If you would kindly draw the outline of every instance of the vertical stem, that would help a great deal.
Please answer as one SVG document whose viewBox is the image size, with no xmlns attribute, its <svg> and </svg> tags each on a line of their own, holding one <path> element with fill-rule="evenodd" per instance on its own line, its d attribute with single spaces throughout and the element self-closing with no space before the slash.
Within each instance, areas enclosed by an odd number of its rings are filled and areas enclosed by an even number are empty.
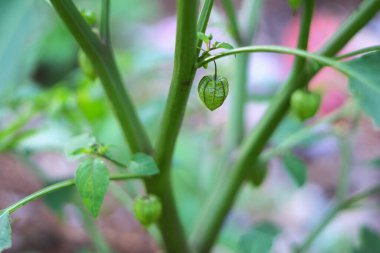
<svg viewBox="0 0 380 253">
<path fill-rule="evenodd" d="M 235 41 L 239 44 L 241 43 L 241 36 L 240 34 L 238 21 L 236 16 L 236 12 L 234 4 L 232 1 L 233 0 L 223 0 L 221 1 L 227 16 L 229 24 L 230 32 Z"/>
<path fill-rule="evenodd" d="M 338 201 L 341 201 L 345 199 L 348 194 L 349 188 L 349 181 L 350 169 L 352 161 L 352 151 L 350 145 L 350 137 L 345 134 L 341 135 L 343 136 L 337 137 L 339 138 L 340 154 L 341 160 L 338 179 L 336 197 Z"/>
<path fill-rule="evenodd" d="M 245 129 L 245 123 L 244 119 L 245 113 L 245 107 L 247 96 L 248 67 L 249 54 L 242 54 L 236 56 L 235 79 L 235 84 L 231 85 L 231 104 L 229 110 L 229 118 L 227 131 L 227 147 L 228 153 L 238 147 L 242 140 L 244 135 Z"/>
<path fill-rule="evenodd" d="M 146 185 L 149 191 L 157 195 L 161 200 L 163 205 L 162 215 L 158 223 L 160 229 L 166 246 L 166 252 L 173 253 L 181 252 L 184 253 L 190 252 L 175 204 L 174 196 L 171 181 L 170 167 L 176 141 L 183 119 L 187 102 L 196 70 L 195 66 L 197 58 L 197 39 L 196 35 L 197 29 L 198 0 L 177 0 L 177 19 L 176 42 L 173 74 L 167 102 L 164 113 L 156 148 L 155 159 L 160 170 L 160 174 L 152 179 L 146 181 Z"/>
<path fill-rule="evenodd" d="M 109 47 L 111 47 L 110 35 L 110 31 L 109 27 L 110 27 L 109 23 L 110 13 L 110 0 L 102 0 L 101 16 L 100 31 L 100 36 L 103 43 Z"/>
<path fill-rule="evenodd" d="M 224 218 L 228 213 L 233 204 L 239 189 L 247 174 L 265 145 L 267 141 L 286 112 L 288 107 L 290 97 L 293 91 L 308 80 L 306 75 L 300 75 L 303 71 L 305 60 L 297 56 L 294 64 L 293 69 L 288 81 L 283 90 L 279 92 L 264 116 L 257 126 L 248 140 L 242 145 L 240 157 L 235 166 L 222 177 L 207 202 L 205 211 L 198 221 L 194 230 L 192 240 L 198 253 L 204 253 L 209 252 L 222 226 Z M 314 5 L 314 0 L 305 1 L 305 8 L 302 17 L 301 27 L 298 42 L 298 48 L 303 49 L 307 49 L 308 40 Z"/>
</svg>

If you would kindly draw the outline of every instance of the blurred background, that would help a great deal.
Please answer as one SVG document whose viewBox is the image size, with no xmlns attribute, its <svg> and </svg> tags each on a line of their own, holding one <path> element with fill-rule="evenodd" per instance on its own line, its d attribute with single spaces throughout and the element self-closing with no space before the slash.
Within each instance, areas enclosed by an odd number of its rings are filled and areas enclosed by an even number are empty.
<svg viewBox="0 0 380 253">
<path fill-rule="evenodd" d="M 79 68 L 77 60 L 78 46 L 47 2 L 40 0 L 0 1 L 0 210 L 44 186 L 73 176 L 77 162 L 69 158 L 65 150 L 79 139 L 94 136 L 98 142 L 110 145 L 111 155 L 121 161 L 128 161 L 130 153 L 98 80 L 87 80 Z M 264 182 L 259 187 L 248 182 L 242 189 L 234 207 L 227 219 L 213 253 L 241 252 L 242 243 L 257 225 L 270 224 L 277 232 L 270 252 L 291 253 L 294 246 L 299 244 L 327 211 L 332 202 L 351 193 L 366 189 L 380 180 L 380 132 L 375 129 L 367 116 L 354 109 L 335 120 L 324 121 L 325 116 L 355 104 L 349 96 L 346 77 L 326 68 L 313 80 L 310 87 L 323 93 L 323 102 L 316 118 L 304 124 L 289 113 L 267 147 L 275 147 L 305 129 L 309 129 L 305 138 L 286 152 L 272 158 L 267 166 L 268 172 Z M 123 252 L 139 253 L 160 252 L 160 238 L 156 228 L 144 230 L 129 211 L 134 197 L 144 193 L 141 183 L 129 181 L 128 183 L 112 183 L 100 216 L 95 222 L 81 206 L 74 189 L 68 189 L 27 205 L 12 215 L 13 247 L 5 252 L 66 252 Z M 169 87 L 173 64 L 176 19 L 174 0 L 112 0 L 111 30 L 114 49 L 120 71 L 150 137 L 155 141 Z M 213 112 L 208 111 L 197 96 L 196 86 L 202 75 L 214 73 L 211 68 L 198 71 L 189 101 L 185 120 L 177 143 L 173 165 L 173 178 L 179 210 L 186 232 L 192 232 L 195 221 L 218 177 L 226 168 L 224 158 L 230 97 L 221 108 Z M 247 135 L 263 114 L 273 96 L 286 78 L 291 67 L 292 57 L 272 54 L 257 54 L 249 57 L 247 102 L 245 114 Z M 351 252 L 360 244 L 359 232 L 365 225 L 375 231 L 380 229 L 379 197 L 375 197 L 356 208 L 342 213 L 322 232 L 308 252 L 340 253 Z M 254 44 L 273 44 L 295 47 L 298 30 L 299 16 L 294 14 L 285 1 L 266 0 L 263 6 L 263 10 Z M 346 0 L 334 1 L 318 0 L 312 27 L 309 50 L 315 51 L 334 33 L 341 23 L 362 1 Z M 236 44 L 228 33 L 226 17 L 219 1 L 215 2 L 207 34 L 212 33 L 215 40 Z M 345 52 L 380 43 L 380 19 L 379 15 L 350 42 Z M 218 71 L 228 78 L 231 88 L 236 80 L 236 59 L 229 57 L 218 61 Z M 100 14 L 100 1 L 75 0 L 79 9 L 90 9 Z M 295 165 L 302 172 L 295 172 L 288 168 Z M 240 1 L 236 1 L 236 8 L 242 7 Z"/>
</svg>

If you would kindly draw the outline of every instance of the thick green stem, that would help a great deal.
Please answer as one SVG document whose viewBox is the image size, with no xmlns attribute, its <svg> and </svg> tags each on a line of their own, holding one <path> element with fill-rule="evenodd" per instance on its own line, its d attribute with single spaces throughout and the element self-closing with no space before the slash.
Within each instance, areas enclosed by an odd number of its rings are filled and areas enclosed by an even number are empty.
<svg viewBox="0 0 380 253">
<path fill-rule="evenodd" d="M 310 247 L 313 242 L 324 229 L 340 212 L 350 207 L 354 204 L 372 195 L 380 193 L 380 185 L 376 185 L 368 190 L 358 194 L 352 196 L 342 201 L 339 201 L 328 210 L 326 214 L 320 222 L 311 232 L 306 238 L 304 242 L 293 252 L 295 253 L 301 253 L 306 251 Z"/>
<path fill-rule="evenodd" d="M 204 214 L 200 219 L 192 237 L 192 241 L 198 252 L 208 252 L 212 244 L 215 240 L 225 218 L 232 206 L 235 198 L 241 185 L 244 180 L 245 174 L 248 173 L 254 163 L 265 145 L 287 111 L 289 104 L 289 99 L 294 90 L 302 87 L 306 85 L 310 79 L 319 69 L 310 74 L 296 68 L 299 63 L 296 60 L 294 69 L 287 83 L 284 88 L 275 98 L 268 109 L 266 113 L 251 135 L 242 147 L 240 156 L 236 164 L 224 179 L 222 179 L 215 189 L 214 193 L 207 204 Z M 380 1 L 376 0 L 368 0 L 363 2 L 362 8 L 356 13 L 351 16 L 343 26 L 345 31 L 336 33 L 324 49 L 319 52 L 327 56 L 336 54 L 377 12 L 380 8 Z M 346 29 L 347 24 L 351 24 L 351 29 Z M 305 1 L 307 5 L 312 1 Z M 301 23 L 305 26 L 305 21 Z M 303 39 L 308 37 L 304 35 Z M 335 40 L 335 43 L 330 42 Z"/>
<path fill-rule="evenodd" d="M 151 153 L 152 149 L 151 145 L 143 127 L 138 117 L 129 95 L 124 87 L 123 82 L 117 68 L 111 49 L 100 41 L 92 31 L 74 5 L 71 0 L 50 0 L 53 6 L 82 49 L 90 59 L 100 79 L 111 104 L 114 111 L 119 121 L 127 142 L 132 152 L 142 152 Z"/>
<path fill-rule="evenodd" d="M 197 36 L 196 38 L 197 25 L 198 1 L 194 0 L 178 0 L 177 5 L 177 19 L 176 42 L 173 74 L 167 102 L 164 113 L 156 148 L 155 159 L 160 170 L 160 174 L 151 180 L 147 180 L 146 184 L 148 191 L 157 195 L 161 200 L 163 204 L 163 209 L 158 225 L 161 231 L 166 248 L 166 252 L 172 253 L 179 252 L 185 253 L 190 251 L 179 217 L 175 203 L 171 180 L 170 167 L 176 141 L 183 119 L 189 95 L 192 85 L 196 69 L 195 65 L 197 58 Z M 207 24 L 208 18 L 203 21 Z"/>
</svg>

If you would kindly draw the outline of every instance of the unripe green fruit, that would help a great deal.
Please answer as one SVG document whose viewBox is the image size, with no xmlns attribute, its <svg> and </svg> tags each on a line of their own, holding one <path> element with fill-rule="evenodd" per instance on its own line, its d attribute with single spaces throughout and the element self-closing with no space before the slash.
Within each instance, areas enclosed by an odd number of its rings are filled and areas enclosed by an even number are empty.
<svg viewBox="0 0 380 253">
<path fill-rule="evenodd" d="M 229 88 L 228 81 L 225 77 L 218 75 L 215 79 L 215 75 L 207 75 L 202 78 L 199 83 L 198 88 L 198 93 L 200 98 L 204 103 L 208 109 L 212 111 L 221 106 L 227 97 Z"/>
<path fill-rule="evenodd" d="M 149 195 L 147 196 L 139 197 L 135 200 L 134 207 L 134 211 L 136 219 L 143 225 L 146 227 L 156 222 L 159 218 L 161 214 L 162 210 L 162 206 L 160 200 L 154 195 Z"/>
<path fill-rule="evenodd" d="M 94 26 L 96 24 L 97 18 L 95 12 L 91 10 L 82 10 L 81 13 L 82 17 L 85 19 L 89 26 Z"/>
<path fill-rule="evenodd" d="M 297 90 L 292 94 L 290 104 L 291 102 L 291 108 L 298 118 L 303 121 L 312 117 L 316 114 L 319 108 L 321 101 L 321 95 L 318 93 L 314 92 L 310 92 L 302 90 Z"/>
<path fill-rule="evenodd" d="M 81 49 L 78 54 L 78 60 L 80 68 L 82 71 L 89 79 L 94 80 L 96 77 L 97 76 L 95 71 L 91 62 L 84 52 Z"/>
</svg>

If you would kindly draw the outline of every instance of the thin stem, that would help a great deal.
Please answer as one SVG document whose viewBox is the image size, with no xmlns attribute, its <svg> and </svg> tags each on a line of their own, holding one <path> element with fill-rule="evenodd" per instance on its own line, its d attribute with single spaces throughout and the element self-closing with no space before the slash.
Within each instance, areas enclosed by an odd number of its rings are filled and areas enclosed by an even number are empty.
<svg viewBox="0 0 380 253">
<path fill-rule="evenodd" d="M 127 164 L 122 163 L 116 160 L 105 154 L 103 154 L 99 156 L 111 162 L 117 166 L 123 168 L 128 168 Z"/>
<path fill-rule="evenodd" d="M 209 19 L 212 9 L 214 2 L 214 0 L 204 0 L 200 15 L 198 19 L 197 26 L 197 32 L 200 32 L 205 33 Z M 200 49 L 202 46 L 203 41 L 200 39 L 198 39 L 197 42 L 197 48 L 200 48 L 198 49 L 196 55 L 199 55 L 200 51 Z"/>
<path fill-rule="evenodd" d="M 352 68 L 349 65 L 338 62 L 336 60 L 317 54 L 308 52 L 304 50 L 287 48 L 288 47 L 276 46 L 250 46 L 248 47 L 243 47 L 230 50 L 208 57 L 197 64 L 198 68 L 199 67 L 211 61 L 215 61 L 217 59 L 231 55 L 246 53 L 263 52 L 267 52 L 284 54 L 288 54 L 298 56 L 297 60 L 298 59 L 303 59 L 302 61 L 308 60 L 312 60 L 323 65 L 331 67 L 338 71 L 359 81 L 375 91 L 380 92 L 380 88 L 378 87 L 368 80 L 363 75 Z M 294 63 L 297 64 L 297 61 Z"/>
<path fill-rule="evenodd" d="M 35 200 L 45 196 L 46 195 L 57 191 L 71 186 L 75 185 L 75 183 L 74 179 L 70 179 L 45 187 L 33 193 L 13 204 L 4 210 L 10 213 L 12 213 L 18 209 L 19 208 Z M 122 180 L 137 179 L 144 178 L 144 176 L 140 174 L 132 173 L 119 173 L 121 174 L 116 174 L 110 175 L 109 179 L 112 180 Z"/>
<path fill-rule="evenodd" d="M 110 0 L 102 0 L 101 16 L 100 31 L 100 36 L 102 41 L 106 46 L 111 47 L 110 32 L 109 17 L 110 19 Z"/>
<path fill-rule="evenodd" d="M 230 32 L 235 41 L 239 44 L 241 43 L 241 37 L 239 29 L 238 21 L 236 15 L 236 11 L 233 3 L 232 0 L 221 0 L 222 4 L 227 16 L 229 24 Z"/>
<path fill-rule="evenodd" d="M 242 23 L 242 45 L 247 45 L 251 44 L 255 37 L 257 33 L 259 26 L 262 13 L 263 0 L 246 0 L 243 4 L 242 11 L 248 10 L 247 11 L 245 17 L 246 21 Z"/>
<path fill-rule="evenodd" d="M 359 55 L 373 52 L 380 51 L 380 46 L 370 46 L 372 47 L 368 47 L 353 51 L 346 54 L 340 55 L 334 58 L 337 60 L 341 60 L 355 56 Z"/>
<path fill-rule="evenodd" d="M 345 199 L 349 191 L 349 182 L 350 184 L 349 178 L 351 169 L 352 159 L 352 151 L 350 143 L 350 137 L 346 134 L 341 135 L 343 136 L 337 137 L 339 138 L 340 154 L 341 160 L 338 178 L 336 197 L 338 201 L 341 201 Z"/>
<path fill-rule="evenodd" d="M 303 69 L 305 61 L 297 56 L 293 70 L 288 82 L 273 101 L 267 112 L 252 134 L 243 145 L 240 152 L 240 157 L 234 167 L 222 177 L 208 200 L 204 214 L 199 219 L 193 232 L 192 242 L 193 242 L 198 253 L 209 252 L 213 244 L 216 239 L 225 218 L 234 202 L 235 197 L 249 170 L 252 164 L 254 164 L 264 146 L 287 110 L 289 98 L 292 93 L 301 84 L 296 81 L 306 81 L 301 79 L 299 74 Z M 314 1 L 305 1 L 305 8 L 301 24 L 301 28 L 298 46 L 302 49 L 306 49 L 309 34 L 309 30 L 314 6 Z"/>
<path fill-rule="evenodd" d="M 120 124 L 127 142 L 132 152 L 139 152 L 152 153 L 152 148 L 150 142 L 138 117 L 129 95 L 126 90 L 117 67 L 111 50 L 103 44 L 91 30 L 74 5 L 71 0 L 50 0 L 51 3 L 82 49 L 90 59 L 101 81 L 105 91 Z"/>
<path fill-rule="evenodd" d="M 354 204 L 372 195 L 380 193 L 380 185 L 377 185 L 365 191 L 352 196 L 342 201 L 340 201 L 335 204 L 328 210 L 326 214 L 320 222 L 311 232 L 306 238 L 304 242 L 298 247 L 296 249 L 293 253 L 301 253 L 306 251 L 311 245 L 318 236 L 331 221 L 342 211 L 350 207 Z"/>
<path fill-rule="evenodd" d="M 215 61 L 213 61 L 214 65 L 214 79 L 216 83 L 217 80 L 217 65 Z"/>
</svg>

